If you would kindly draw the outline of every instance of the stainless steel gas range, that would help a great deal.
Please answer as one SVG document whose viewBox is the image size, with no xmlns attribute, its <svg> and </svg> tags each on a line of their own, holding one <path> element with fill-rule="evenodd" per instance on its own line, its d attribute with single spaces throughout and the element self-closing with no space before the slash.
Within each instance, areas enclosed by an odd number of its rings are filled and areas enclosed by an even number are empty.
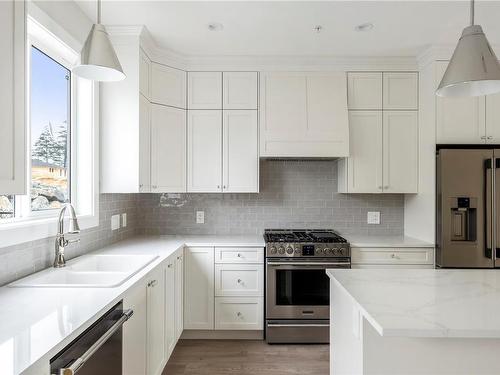
<svg viewBox="0 0 500 375">
<path fill-rule="evenodd" d="M 266 230 L 264 236 L 266 244 L 266 339 L 268 343 L 329 343 L 329 279 L 325 272 L 326 268 L 350 268 L 350 246 L 348 242 L 332 230 Z"/>
</svg>

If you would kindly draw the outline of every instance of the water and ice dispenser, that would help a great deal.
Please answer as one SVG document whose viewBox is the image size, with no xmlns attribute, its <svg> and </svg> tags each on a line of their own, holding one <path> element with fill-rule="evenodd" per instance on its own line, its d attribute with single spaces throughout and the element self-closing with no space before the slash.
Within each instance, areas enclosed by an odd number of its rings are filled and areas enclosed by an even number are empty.
<svg viewBox="0 0 500 375">
<path fill-rule="evenodd" d="M 477 237 L 477 198 L 471 197 L 451 197 L 450 200 L 450 212 L 451 218 L 450 222 L 451 226 L 451 231 L 450 235 L 452 241 L 475 241 Z"/>
</svg>

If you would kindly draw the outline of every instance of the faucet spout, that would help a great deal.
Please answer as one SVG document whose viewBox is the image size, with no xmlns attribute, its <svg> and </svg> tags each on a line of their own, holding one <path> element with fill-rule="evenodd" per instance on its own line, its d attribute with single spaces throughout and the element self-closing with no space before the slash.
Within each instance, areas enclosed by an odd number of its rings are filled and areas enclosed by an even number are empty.
<svg viewBox="0 0 500 375">
<path fill-rule="evenodd" d="M 65 248 L 68 244 L 75 242 L 79 242 L 79 239 L 75 240 L 69 240 L 65 238 L 64 227 L 64 219 L 66 210 L 69 210 L 70 221 L 69 222 L 68 234 L 76 234 L 80 233 L 78 222 L 74 208 L 70 203 L 66 203 L 62 208 L 59 214 L 58 223 L 58 232 L 56 236 L 55 245 L 55 257 L 53 267 L 58 268 L 65 267 L 66 263 L 64 254 Z"/>
</svg>

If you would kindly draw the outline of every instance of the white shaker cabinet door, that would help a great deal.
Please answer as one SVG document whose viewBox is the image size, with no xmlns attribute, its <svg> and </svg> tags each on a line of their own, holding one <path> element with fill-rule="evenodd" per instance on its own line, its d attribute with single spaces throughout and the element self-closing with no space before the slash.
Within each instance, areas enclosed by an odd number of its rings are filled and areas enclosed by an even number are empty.
<svg viewBox="0 0 500 375">
<path fill-rule="evenodd" d="M 383 110 L 418 110 L 418 72 L 383 72 Z"/>
<path fill-rule="evenodd" d="M 225 110 L 223 113 L 223 192 L 258 192 L 259 170 L 258 139 L 258 132 L 257 111 L 253 110 Z"/>
<path fill-rule="evenodd" d="M 175 268 L 176 264 L 175 259 L 175 255 L 171 255 L 167 260 L 167 264 L 165 270 L 165 346 L 167 362 L 174 349 L 176 343 L 175 318 L 175 280 Z"/>
<path fill-rule="evenodd" d="M 188 72 L 188 109 L 222 109 L 222 72 Z"/>
<path fill-rule="evenodd" d="M 143 95 L 139 95 L 139 192 L 151 192 L 151 105 L 147 99 Z"/>
<path fill-rule="evenodd" d="M 214 330 L 214 247 L 190 247 L 185 249 L 184 260 L 185 273 L 184 277 L 184 329 L 207 330 Z"/>
<path fill-rule="evenodd" d="M 151 159 L 151 178 L 152 192 L 186 192 L 186 110 L 160 105 L 152 104 Z"/>
<path fill-rule="evenodd" d="M 500 142 L 500 94 L 486 96 L 486 143 L 499 144 Z"/>
<path fill-rule="evenodd" d="M 164 280 L 165 272 L 163 267 L 159 267 L 150 273 L 147 286 L 147 375 L 157 375 L 161 373 L 162 368 L 165 358 L 165 278 Z"/>
<path fill-rule="evenodd" d="M 347 162 L 348 168 L 347 172 L 348 190 L 349 193 L 378 193 L 382 192 L 382 132 L 383 120 L 381 111 L 349 111 L 350 141 L 350 156 Z"/>
<path fill-rule="evenodd" d="M 187 182 L 188 186 L 188 192 L 222 192 L 222 111 L 204 110 L 188 110 L 188 131 L 187 140 L 188 154 L 187 156 L 188 166 L 187 170 L 188 174 Z"/>
<path fill-rule="evenodd" d="M 223 72 L 223 109 L 236 109 L 257 110 L 258 85 L 258 76 L 257 72 Z"/>
<path fill-rule="evenodd" d="M 139 90 L 141 94 L 145 96 L 149 100 L 151 97 L 151 61 L 147 55 L 140 49 L 139 72 Z"/>
<path fill-rule="evenodd" d="M 0 1 L 0 49 L 2 53 L 0 64 L 0 158 L 0 194 L 25 194 L 26 188 L 26 154 L 25 131 L 25 47 L 26 34 L 25 21 L 25 10 L 26 2 L 22 1 L 6 0 L 8 1 Z"/>
<path fill-rule="evenodd" d="M 123 299 L 123 309 L 133 309 L 133 316 L 123 325 L 123 357 L 122 361 L 123 367 L 123 375 L 146 375 L 147 343 L 147 289 L 146 282 L 141 282 L 127 292 Z"/>
<path fill-rule="evenodd" d="M 184 253 L 183 248 L 176 253 L 175 278 L 175 334 L 176 342 L 181 336 L 184 328 L 183 323 L 184 319 L 183 315 L 184 307 Z"/>
<path fill-rule="evenodd" d="M 351 110 L 381 110 L 383 105 L 382 94 L 383 90 L 382 89 L 383 82 L 382 77 L 382 73 L 378 72 L 350 72 L 347 74 L 348 86 L 348 108 Z"/>
<path fill-rule="evenodd" d="M 485 126 L 485 96 L 458 98 L 442 97 L 436 96 L 436 116 L 437 138 L 436 142 L 439 144 L 478 144 L 485 143 L 486 139 Z M 439 62 L 437 65 L 436 78 L 436 88 L 439 83 L 446 69 L 448 62 Z"/>
<path fill-rule="evenodd" d="M 418 113 L 415 111 L 384 111 L 383 128 L 383 189 L 384 193 L 416 193 L 418 181 Z"/>
<path fill-rule="evenodd" d="M 186 108 L 186 72 L 178 69 L 172 68 L 171 67 L 153 62 L 151 68 L 151 98 L 152 102 L 179 108 Z"/>
</svg>

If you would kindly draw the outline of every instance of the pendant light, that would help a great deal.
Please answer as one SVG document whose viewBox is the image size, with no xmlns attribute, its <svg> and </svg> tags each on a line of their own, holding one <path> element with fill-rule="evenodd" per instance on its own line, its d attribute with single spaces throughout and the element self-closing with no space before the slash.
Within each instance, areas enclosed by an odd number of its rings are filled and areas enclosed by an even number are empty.
<svg viewBox="0 0 500 375">
<path fill-rule="evenodd" d="M 81 64 L 73 69 L 73 73 L 83 78 L 95 81 L 101 81 L 105 82 L 122 80 L 126 77 L 105 28 L 101 23 L 101 0 L 97 0 L 97 24 L 93 25 L 81 53 Z"/>
<path fill-rule="evenodd" d="M 496 93 L 500 92 L 500 65 L 481 27 L 474 24 L 474 0 L 471 0 L 470 17 L 470 26 L 464 28 L 463 32 L 436 93 L 438 96 L 449 97 L 456 97 L 479 96 Z"/>
</svg>

